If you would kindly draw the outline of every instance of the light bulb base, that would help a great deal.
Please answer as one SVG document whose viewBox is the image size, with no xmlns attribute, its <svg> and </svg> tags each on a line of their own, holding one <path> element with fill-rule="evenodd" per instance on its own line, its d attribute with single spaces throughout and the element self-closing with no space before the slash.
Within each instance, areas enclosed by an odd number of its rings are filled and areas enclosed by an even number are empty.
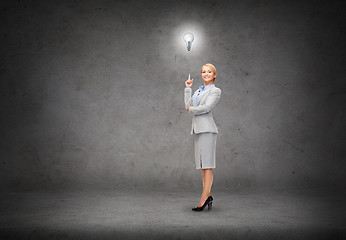
<svg viewBox="0 0 346 240">
<path fill-rule="evenodd" d="M 190 41 L 188 42 L 187 43 L 187 50 L 190 51 L 191 49 L 191 45 L 192 45 Z"/>
</svg>

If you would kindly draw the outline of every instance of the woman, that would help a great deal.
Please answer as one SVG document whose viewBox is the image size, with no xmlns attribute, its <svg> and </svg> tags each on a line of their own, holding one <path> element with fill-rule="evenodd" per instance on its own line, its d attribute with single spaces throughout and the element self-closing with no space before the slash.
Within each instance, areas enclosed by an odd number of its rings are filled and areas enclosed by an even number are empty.
<svg viewBox="0 0 346 240">
<path fill-rule="evenodd" d="M 192 89 L 193 79 L 190 79 L 190 73 L 189 78 L 185 83 L 186 87 L 184 91 L 184 98 L 186 111 L 192 116 L 192 125 L 191 134 L 194 134 L 195 154 L 195 159 L 196 169 L 202 169 L 203 190 L 200 201 L 197 207 L 193 208 L 194 211 L 202 211 L 208 204 L 208 210 L 211 210 L 213 198 L 210 193 L 213 180 L 213 173 L 212 168 L 216 167 L 215 159 L 216 139 L 218 131 L 212 115 L 211 111 L 218 102 L 222 91 L 216 87 L 214 83 L 217 75 L 215 66 L 209 63 L 203 66 L 201 70 L 201 74 L 204 84 L 197 89 L 191 97 Z"/>
</svg>

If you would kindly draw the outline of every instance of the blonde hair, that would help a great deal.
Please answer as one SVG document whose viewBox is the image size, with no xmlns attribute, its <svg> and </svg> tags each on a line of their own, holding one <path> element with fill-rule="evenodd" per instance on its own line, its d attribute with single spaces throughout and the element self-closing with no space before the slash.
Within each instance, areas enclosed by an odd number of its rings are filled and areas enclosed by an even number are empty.
<svg viewBox="0 0 346 240">
<path fill-rule="evenodd" d="M 216 69 L 214 65 L 210 63 L 206 63 L 208 64 L 203 65 L 201 69 L 201 74 L 202 72 L 202 70 L 204 66 L 206 66 L 211 69 L 212 72 L 216 75 L 217 75 Z M 215 80 L 217 78 L 214 78 L 214 82 Z"/>
</svg>

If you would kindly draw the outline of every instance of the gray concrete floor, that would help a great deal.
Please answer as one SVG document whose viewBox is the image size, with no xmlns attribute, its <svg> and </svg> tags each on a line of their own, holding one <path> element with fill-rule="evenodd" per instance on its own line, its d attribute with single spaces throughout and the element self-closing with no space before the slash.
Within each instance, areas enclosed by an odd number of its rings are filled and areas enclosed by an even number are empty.
<svg viewBox="0 0 346 240">
<path fill-rule="evenodd" d="M 132 190 L 55 191 L 9 192 L 1 194 L 1 215 L 0 220 L 1 226 L 0 239 L 151 239 L 346 239 L 346 215 L 345 198 L 337 195 L 316 192 L 307 194 L 303 193 L 261 192 L 248 191 L 244 192 L 234 192 L 227 190 L 213 191 L 214 202 L 212 211 L 194 212 L 190 209 L 198 203 L 200 192 L 194 191 L 173 189 L 169 190 L 159 190 L 146 191 Z"/>
</svg>

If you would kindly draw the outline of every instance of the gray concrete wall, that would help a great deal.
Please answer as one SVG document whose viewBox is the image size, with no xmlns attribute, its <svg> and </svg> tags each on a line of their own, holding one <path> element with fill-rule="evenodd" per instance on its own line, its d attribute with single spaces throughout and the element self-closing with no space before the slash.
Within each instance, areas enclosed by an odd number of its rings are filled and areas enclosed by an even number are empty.
<svg viewBox="0 0 346 240">
<path fill-rule="evenodd" d="M 341 1 L 316 2 L 285 1 L 149 1 L 1 1 L 1 173 L 1 188 L 22 189 L 61 187 L 107 187 L 114 188 L 122 186 L 153 187 L 201 187 L 200 170 L 195 170 L 193 155 L 193 139 L 190 133 L 191 119 L 185 111 L 183 101 L 184 82 L 190 72 L 194 82 L 193 90 L 201 83 L 200 67 L 207 62 L 213 63 L 218 71 L 216 85 L 222 89 L 221 99 L 214 111 L 214 117 L 220 132 L 217 143 L 217 167 L 214 172 L 214 187 L 245 188 L 250 187 L 301 188 L 345 186 L 345 33 L 345 26 Z M 195 40 L 190 53 L 186 51 L 183 35 L 186 31 L 195 32 Z"/>
</svg>

